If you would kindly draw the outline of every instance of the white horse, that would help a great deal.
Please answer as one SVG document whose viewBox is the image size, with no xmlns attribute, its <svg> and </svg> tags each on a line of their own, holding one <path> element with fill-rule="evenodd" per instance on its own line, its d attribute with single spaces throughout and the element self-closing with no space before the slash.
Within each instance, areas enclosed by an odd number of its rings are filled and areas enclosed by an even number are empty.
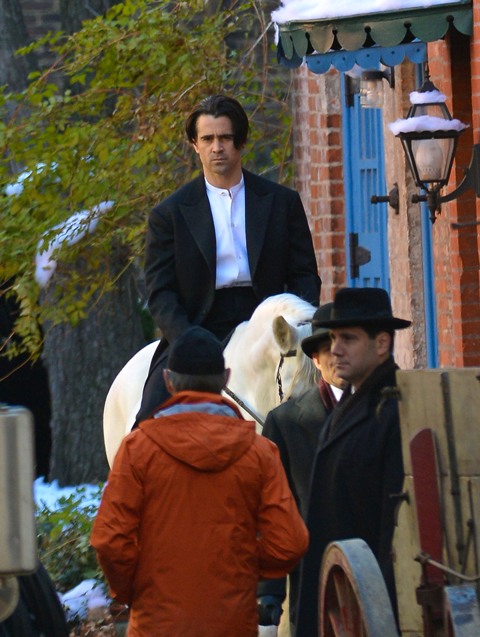
<svg viewBox="0 0 480 637">
<path fill-rule="evenodd" d="M 316 371 L 310 358 L 305 356 L 300 346 L 300 341 L 311 333 L 311 319 L 315 310 L 312 305 L 292 294 L 285 293 L 267 298 L 257 307 L 250 320 L 240 324 L 235 330 L 224 351 L 226 366 L 232 370 L 226 394 L 238 401 L 248 419 L 254 418 L 261 424 L 269 411 L 283 401 L 304 391 L 315 383 Z M 104 439 L 108 462 L 111 466 L 122 439 L 131 429 L 139 409 L 144 385 L 152 357 L 159 342 L 155 341 L 146 346 L 127 362 L 115 379 L 108 393 L 104 408 Z"/>
</svg>

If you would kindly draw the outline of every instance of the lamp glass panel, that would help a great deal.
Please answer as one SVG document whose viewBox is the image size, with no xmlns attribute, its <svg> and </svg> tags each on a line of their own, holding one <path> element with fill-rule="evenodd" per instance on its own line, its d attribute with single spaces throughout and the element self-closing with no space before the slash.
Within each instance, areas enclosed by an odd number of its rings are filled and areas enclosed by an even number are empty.
<svg viewBox="0 0 480 637">
<path fill-rule="evenodd" d="M 412 110 L 411 117 L 416 117 L 426 115 L 433 117 L 436 117 L 447 120 L 450 120 L 451 118 L 450 114 L 444 102 L 439 103 L 435 103 L 415 104 Z"/>
<path fill-rule="evenodd" d="M 362 79 L 360 83 L 360 103 L 363 108 L 382 108 L 384 100 L 383 95 L 383 85 L 382 80 L 368 79 L 369 80 Z"/>
<path fill-rule="evenodd" d="M 449 177 L 448 173 L 451 165 L 451 159 L 454 148 L 454 139 L 450 138 L 442 138 L 438 139 L 432 138 L 427 139 L 412 140 L 412 150 L 413 156 L 417 169 L 418 176 L 421 182 L 447 182 Z"/>
</svg>

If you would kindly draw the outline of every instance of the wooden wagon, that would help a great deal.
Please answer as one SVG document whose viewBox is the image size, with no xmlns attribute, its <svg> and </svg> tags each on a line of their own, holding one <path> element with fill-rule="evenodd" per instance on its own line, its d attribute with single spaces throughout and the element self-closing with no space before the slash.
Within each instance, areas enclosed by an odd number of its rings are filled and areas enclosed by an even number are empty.
<svg viewBox="0 0 480 637">
<path fill-rule="evenodd" d="M 480 367 L 450 370 L 426 370 L 398 371 L 397 378 L 405 477 L 403 492 L 396 495 L 399 502 L 393 548 L 398 605 L 398 621 L 402 637 L 480 637 L 480 612 L 478 599 L 480 570 Z M 333 543 L 326 549 L 320 576 L 320 605 L 321 611 L 319 635 L 324 637 L 396 637 L 399 633 L 385 585 L 376 561 L 367 545 L 362 540 L 348 540 Z"/>
<path fill-rule="evenodd" d="M 45 568 L 38 562 L 34 504 L 32 485 L 34 476 L 33 417 L 27 409 L 0 404 L 0 637 L 7 637 L 68 637 L 68 629 L 63 610 L 54 586 Z"/>
</svg>

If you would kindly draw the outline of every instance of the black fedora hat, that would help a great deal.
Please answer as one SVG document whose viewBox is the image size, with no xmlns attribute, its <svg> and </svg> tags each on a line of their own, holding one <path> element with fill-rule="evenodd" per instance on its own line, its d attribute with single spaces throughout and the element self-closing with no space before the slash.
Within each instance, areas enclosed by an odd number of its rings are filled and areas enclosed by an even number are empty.
<svg viewBox="0 0 480 637">
<path fill-rule="evenodd" d="M 311 320 L 312 326 L 312 334 L 301 341 L 301 346 L 304 353 L 311 358 L 313 353 L 317 352 L 321 343 L 330 340 L 330 334 L 327 328 L 318 326 L 318 322 L 329 319 L 331 310 L 333 306 L 333 303 L 328 303 L 319 307 L 315 312 Z"/>
<path fill-rule="evenodd" d="M 375 326 L 387 329 L 403 329 L 411 326 L 411 321 L 393 317 L 391 303 L 387 291 L 381 288 L 343 288 L 338 291 L 335 297 L 330 317 L 317 323 L 320 327 L 331 328 L 350 326 Z"/>
</svg>

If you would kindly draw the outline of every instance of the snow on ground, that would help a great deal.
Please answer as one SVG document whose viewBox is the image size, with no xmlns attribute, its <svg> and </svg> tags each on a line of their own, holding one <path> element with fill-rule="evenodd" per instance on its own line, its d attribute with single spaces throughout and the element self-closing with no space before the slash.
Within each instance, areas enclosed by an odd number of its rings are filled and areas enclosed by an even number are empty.
<svg viewBox="0 0 480 637">
<path fill-rule="evenodd" d="M 67 621 L 82 620 L 86 619 L 92 615 L 92 611 L 99 608 L 105 609 L 109 607 L 111 600 L 106 596 L 103 584 L 94 579 L 89 579 L 83 581 L 77 586 L 63 594 L 58 594 L 65 610 Z"/>
<path fill-rule="evenodd" d="M 64 607 L 68 622 L 77 619 L 84 620 L 95 608 L 105 608 L 109 606 L 111 600 L 106 596 L 103 584 L 93 579 L 88 579 L 80 583 L 74 588 L 59 596 Z M 57 480 L 47 484 L 42 476 L 34 481 L 34 498 L 36 505 L 40 508 L 46 508 L 52 511 L 58 510 L 60 497 L 66 498 L 77 493 L 80 487 L 84 493 L 82 497 L 82 506 L 99 505 L 98 486 L 88 484 L 72 487 L 59 487 Z"/>
<path fill-rule="evenodd" d="M 45 507 L 52 511 L 57 510 L 59 500 L 62 496 L 66 498 L 78 492 L 79 487 L 85 490 L 85 495 L 82 499 L 82 503 L 86 506 L 99 504 L 98 495 L 98 486 L 88 484 L 71 487 L 59 487 L 57 480 L 50 483 L 45 482 L 45 478 L 41 477 L 35 480 L 34 485 L 34 498 L 35 502 L 39 508 Z"/>
</svg>

